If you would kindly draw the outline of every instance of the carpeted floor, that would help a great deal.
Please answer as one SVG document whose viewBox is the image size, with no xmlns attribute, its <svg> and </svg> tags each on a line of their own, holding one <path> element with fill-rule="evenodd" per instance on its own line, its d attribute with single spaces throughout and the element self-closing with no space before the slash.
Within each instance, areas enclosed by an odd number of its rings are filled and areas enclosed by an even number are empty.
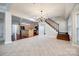
<svg viewBox="0 0 79 59">
<path fill-rule="evenodd" d="M 78 55 L 78 48 L 71 45 L 70 42 L 61 40 L 58 40 L 51 36 L 37 36 L 29 38 L 26 39 L 18 40 L 10 44 L 2 45 L 0 45 L 0 55 L 6 56 L 4 55 L 9 56 L 67 56 Z"/>
</svg>

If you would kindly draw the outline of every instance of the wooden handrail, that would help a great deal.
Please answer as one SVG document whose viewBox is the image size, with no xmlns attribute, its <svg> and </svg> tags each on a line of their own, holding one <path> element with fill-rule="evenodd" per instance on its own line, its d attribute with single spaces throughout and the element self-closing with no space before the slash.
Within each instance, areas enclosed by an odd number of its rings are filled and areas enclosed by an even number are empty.
<svg viewBox="0 0 79 59">
<path fill-rule="evenodd" d="M 44 21 L 47 23 L 54 29 L 59 33 L 59 24 L 49 18 Z"/>
<path fill-rule="evenodd" d="M 60 24 L 57 23 L 53 20 L 49 18 L 47 19 L 57 24 L 58 25 Z"/>
</svg>

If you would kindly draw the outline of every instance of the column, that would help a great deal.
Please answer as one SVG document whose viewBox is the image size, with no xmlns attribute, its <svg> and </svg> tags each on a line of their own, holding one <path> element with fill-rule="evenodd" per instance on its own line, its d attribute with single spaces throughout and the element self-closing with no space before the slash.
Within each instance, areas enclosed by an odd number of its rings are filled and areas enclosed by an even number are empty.
<svg viewBox="0 0 79 59">
<path fill-rule="evenodd" d="M 5 36 L 4 34 L 5 38 L 4 36 L 5 40 L 5 44 L 11 43 L 12 42 L 11 39 L 11 21 L 12 23 L 11 18 L 11 13 L 9 12 L 5 12 Z"/>
<path fill-rule="evenodd" d="M 72 30 L 73 28 L 72 32 L 73 36 L 72 34 L 72 44 L 77 44 L 77 29 L 76 31 L 77 27 L 77 15 L 78 14 L 74 13 L 72 15 L 72 22 L 73 20 L 72 25 L 73 26 Z"/>
<path fill-rule="evenodd" d="M 40 36 L 44 35 L 44 22 L 39 22 L 39 35 L 42 35 Z"/>
</svg>

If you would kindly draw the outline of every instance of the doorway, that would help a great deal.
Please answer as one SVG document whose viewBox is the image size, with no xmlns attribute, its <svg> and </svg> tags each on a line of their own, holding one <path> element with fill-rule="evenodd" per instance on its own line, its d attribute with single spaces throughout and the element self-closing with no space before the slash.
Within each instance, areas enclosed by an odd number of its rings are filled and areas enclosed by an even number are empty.
<svg viewBox="0 0 79 59">
<path fill-rule="evenodd" d="M 20 40 L 21 39 L 28 38 L 38 35 L 38 23 L 36 22 L 31 21 L 27 19 L 21 18 L 16 16 L 12 16 L 12 36 L 11 34 L 12 38 L 12 41 Z"/>
<path fill-rule="evenodd" d="M 5 13 L 1 12 L 0 13 L 0 44 L 4 44 L 4 40 L 5 42 L 4 37 L 4 23 Z"/>
</svg>

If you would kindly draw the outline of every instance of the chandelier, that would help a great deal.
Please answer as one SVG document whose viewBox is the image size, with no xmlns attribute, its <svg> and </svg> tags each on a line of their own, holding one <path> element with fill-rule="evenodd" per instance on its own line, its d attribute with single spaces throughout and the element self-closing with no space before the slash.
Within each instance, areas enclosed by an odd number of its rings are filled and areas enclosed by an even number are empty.
<svg viewBox="0 0 79 59">
<path fill-rule="evenodd" d="M 43 13 L 43 10 L 40 11 L 41 14 L 39 18 L 38 19 L 39 22 L 44 22 L 45 20 Z"/>
<path fill-rule="evenodd" d="M 42 29 L 44 33 L 43 32 L 44 36 L 46 34 L 45 31 L 45 21 L 47 19 L 45 19 L 43 14 L 43 10 L 40 11 L 41 14 L 39 18 L 38 17 L 39 26 L 42 26 L 44 28 Z"/>
</svg>

